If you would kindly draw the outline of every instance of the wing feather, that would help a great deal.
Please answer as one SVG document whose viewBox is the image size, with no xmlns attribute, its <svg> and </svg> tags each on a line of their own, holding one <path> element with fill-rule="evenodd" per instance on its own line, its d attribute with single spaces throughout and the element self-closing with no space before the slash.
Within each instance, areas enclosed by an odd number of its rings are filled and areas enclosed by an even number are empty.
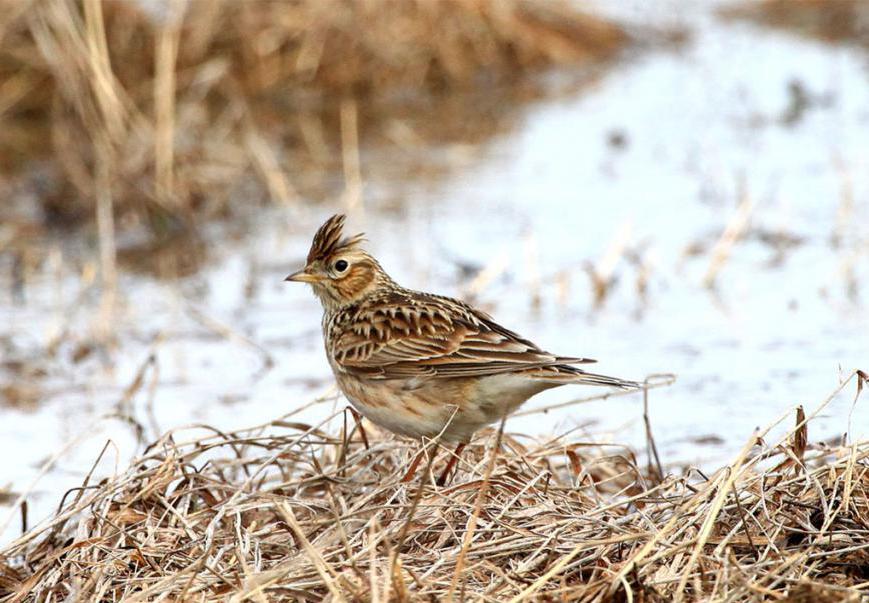
<svg viewBox="0 0 869 603">
<path fill-rule="evenodd" d="M 595 362 L 589 359 L 556 356 L 541 349 L 531 342 L 495 323 L 491 317 L 457 300 L 438 296 L 408 292 L 392 292 L 389 297 L 375 299 L 345 313 L 339 323 L 339 336 L 329 339 L 333 358 L 339 367 L 346 372 L 372 378 L 445 377 L 482 376 L 533 370 L 558 365 Z"/>
</svg>

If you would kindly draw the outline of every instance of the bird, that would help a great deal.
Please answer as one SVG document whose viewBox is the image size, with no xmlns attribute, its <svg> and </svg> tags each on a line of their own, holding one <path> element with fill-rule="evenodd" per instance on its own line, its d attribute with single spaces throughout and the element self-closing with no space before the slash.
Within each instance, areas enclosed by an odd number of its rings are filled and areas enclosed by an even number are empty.
<svg viewBox="0 0 869 603">
<path fill-rule="evenodd" d="M 375 424 L 401 436 L 435 439 L 456 444 L 456 449 L 438 483 L 442 484 L 462 450 L 478 429 L 503 419 L 534 395 L 549 389 L 573 383 L 629 389 L 643 387 L 637 382 L 590 372 L 576 366 L 596 362 L 590 358 L 562 356 L 545 351 L 529 340 L 497 323 L 489 314 L 459 299 L 408 289 L 395 282 L 372 255 L 363 249 L 364 235 L 344 236 L 345 214 L 332 215 L 315 233 L 304 267 L 286 277 L 286 281 L 308 283 L 323 307 L 322 331 L 327 359 L 341 391 L 357 412 Z M 405 479 L 414 474 L 419 454 Z"/>
</svg>

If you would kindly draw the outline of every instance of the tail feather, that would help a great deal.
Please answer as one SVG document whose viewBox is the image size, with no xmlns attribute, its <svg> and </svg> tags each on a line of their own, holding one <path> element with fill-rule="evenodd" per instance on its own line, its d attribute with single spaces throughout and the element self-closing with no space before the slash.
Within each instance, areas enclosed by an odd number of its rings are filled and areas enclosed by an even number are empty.
<svg viewBox="0 0 869 603">
<path fill-rule="evenodd" d="M 611 386 L 626 390 L 633 389 L 641 389 L 643 385 L 637 382 L 599 374 L 581 372 L 575 376 L 575 381 L 581 383 L 585 383 L 593 385 Z"/>
<path fill-rule="evenodd" d="M 600 374 L 587 372 L 581 369 L 568 365 L 559 364 L 546 367 L 537 374 L 538 379 L 561 383 L 573 383 L 615 387 L 626 390 L 633 389 L 641 389 L 643 384 L 635 381 L 627 380 Z"/>
</svg>

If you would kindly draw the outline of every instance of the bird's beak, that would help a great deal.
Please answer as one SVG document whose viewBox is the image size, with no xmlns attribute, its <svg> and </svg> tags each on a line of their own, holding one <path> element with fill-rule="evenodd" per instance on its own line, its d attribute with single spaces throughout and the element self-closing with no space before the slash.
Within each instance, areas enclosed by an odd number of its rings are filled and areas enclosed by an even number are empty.
<svg viewBox="0 0 869 603">
<path fill-rule="evenodd" d="M 315 283 L 323 280 L 323 276 L 307 271 L 307 267 L 291 274 L 284 279 L 285 281 Z"/>
</svg>

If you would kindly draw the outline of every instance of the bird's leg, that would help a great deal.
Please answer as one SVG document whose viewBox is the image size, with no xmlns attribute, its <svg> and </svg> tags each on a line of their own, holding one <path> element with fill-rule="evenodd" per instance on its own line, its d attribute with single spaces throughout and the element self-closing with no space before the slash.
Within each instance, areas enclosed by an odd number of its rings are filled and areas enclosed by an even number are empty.
<svg viewBox="0 0 869 603">
<path fill-rule="evenodd" d="M 370 448 L 368 439 L 362 423 L 362 416 L 351 406 L 347 406 L 350 412 L 354 418 L 357 429 L 358 428 L 366 450 Z"/>
<path fill-rule="evenodd" d="M 405 483 L 410 482 L 413 478 L 417 470 L 418 466 L 422 459 L 424 455 L 426 448 L 425 444 L 423 444 L 420 449 L 420 450 L 415 456 L 410 466 L 401 480 L 401 483 Z"/>
<path fill-rule="evenodd" d="M 461 453 L 465 447 L 465 443 L 459 443 L 452 454 L 446 467 L 436 482 L 438 486 L 442 486 L 445 484 L 449 474 L 459 459 Z"/>
</svg>

